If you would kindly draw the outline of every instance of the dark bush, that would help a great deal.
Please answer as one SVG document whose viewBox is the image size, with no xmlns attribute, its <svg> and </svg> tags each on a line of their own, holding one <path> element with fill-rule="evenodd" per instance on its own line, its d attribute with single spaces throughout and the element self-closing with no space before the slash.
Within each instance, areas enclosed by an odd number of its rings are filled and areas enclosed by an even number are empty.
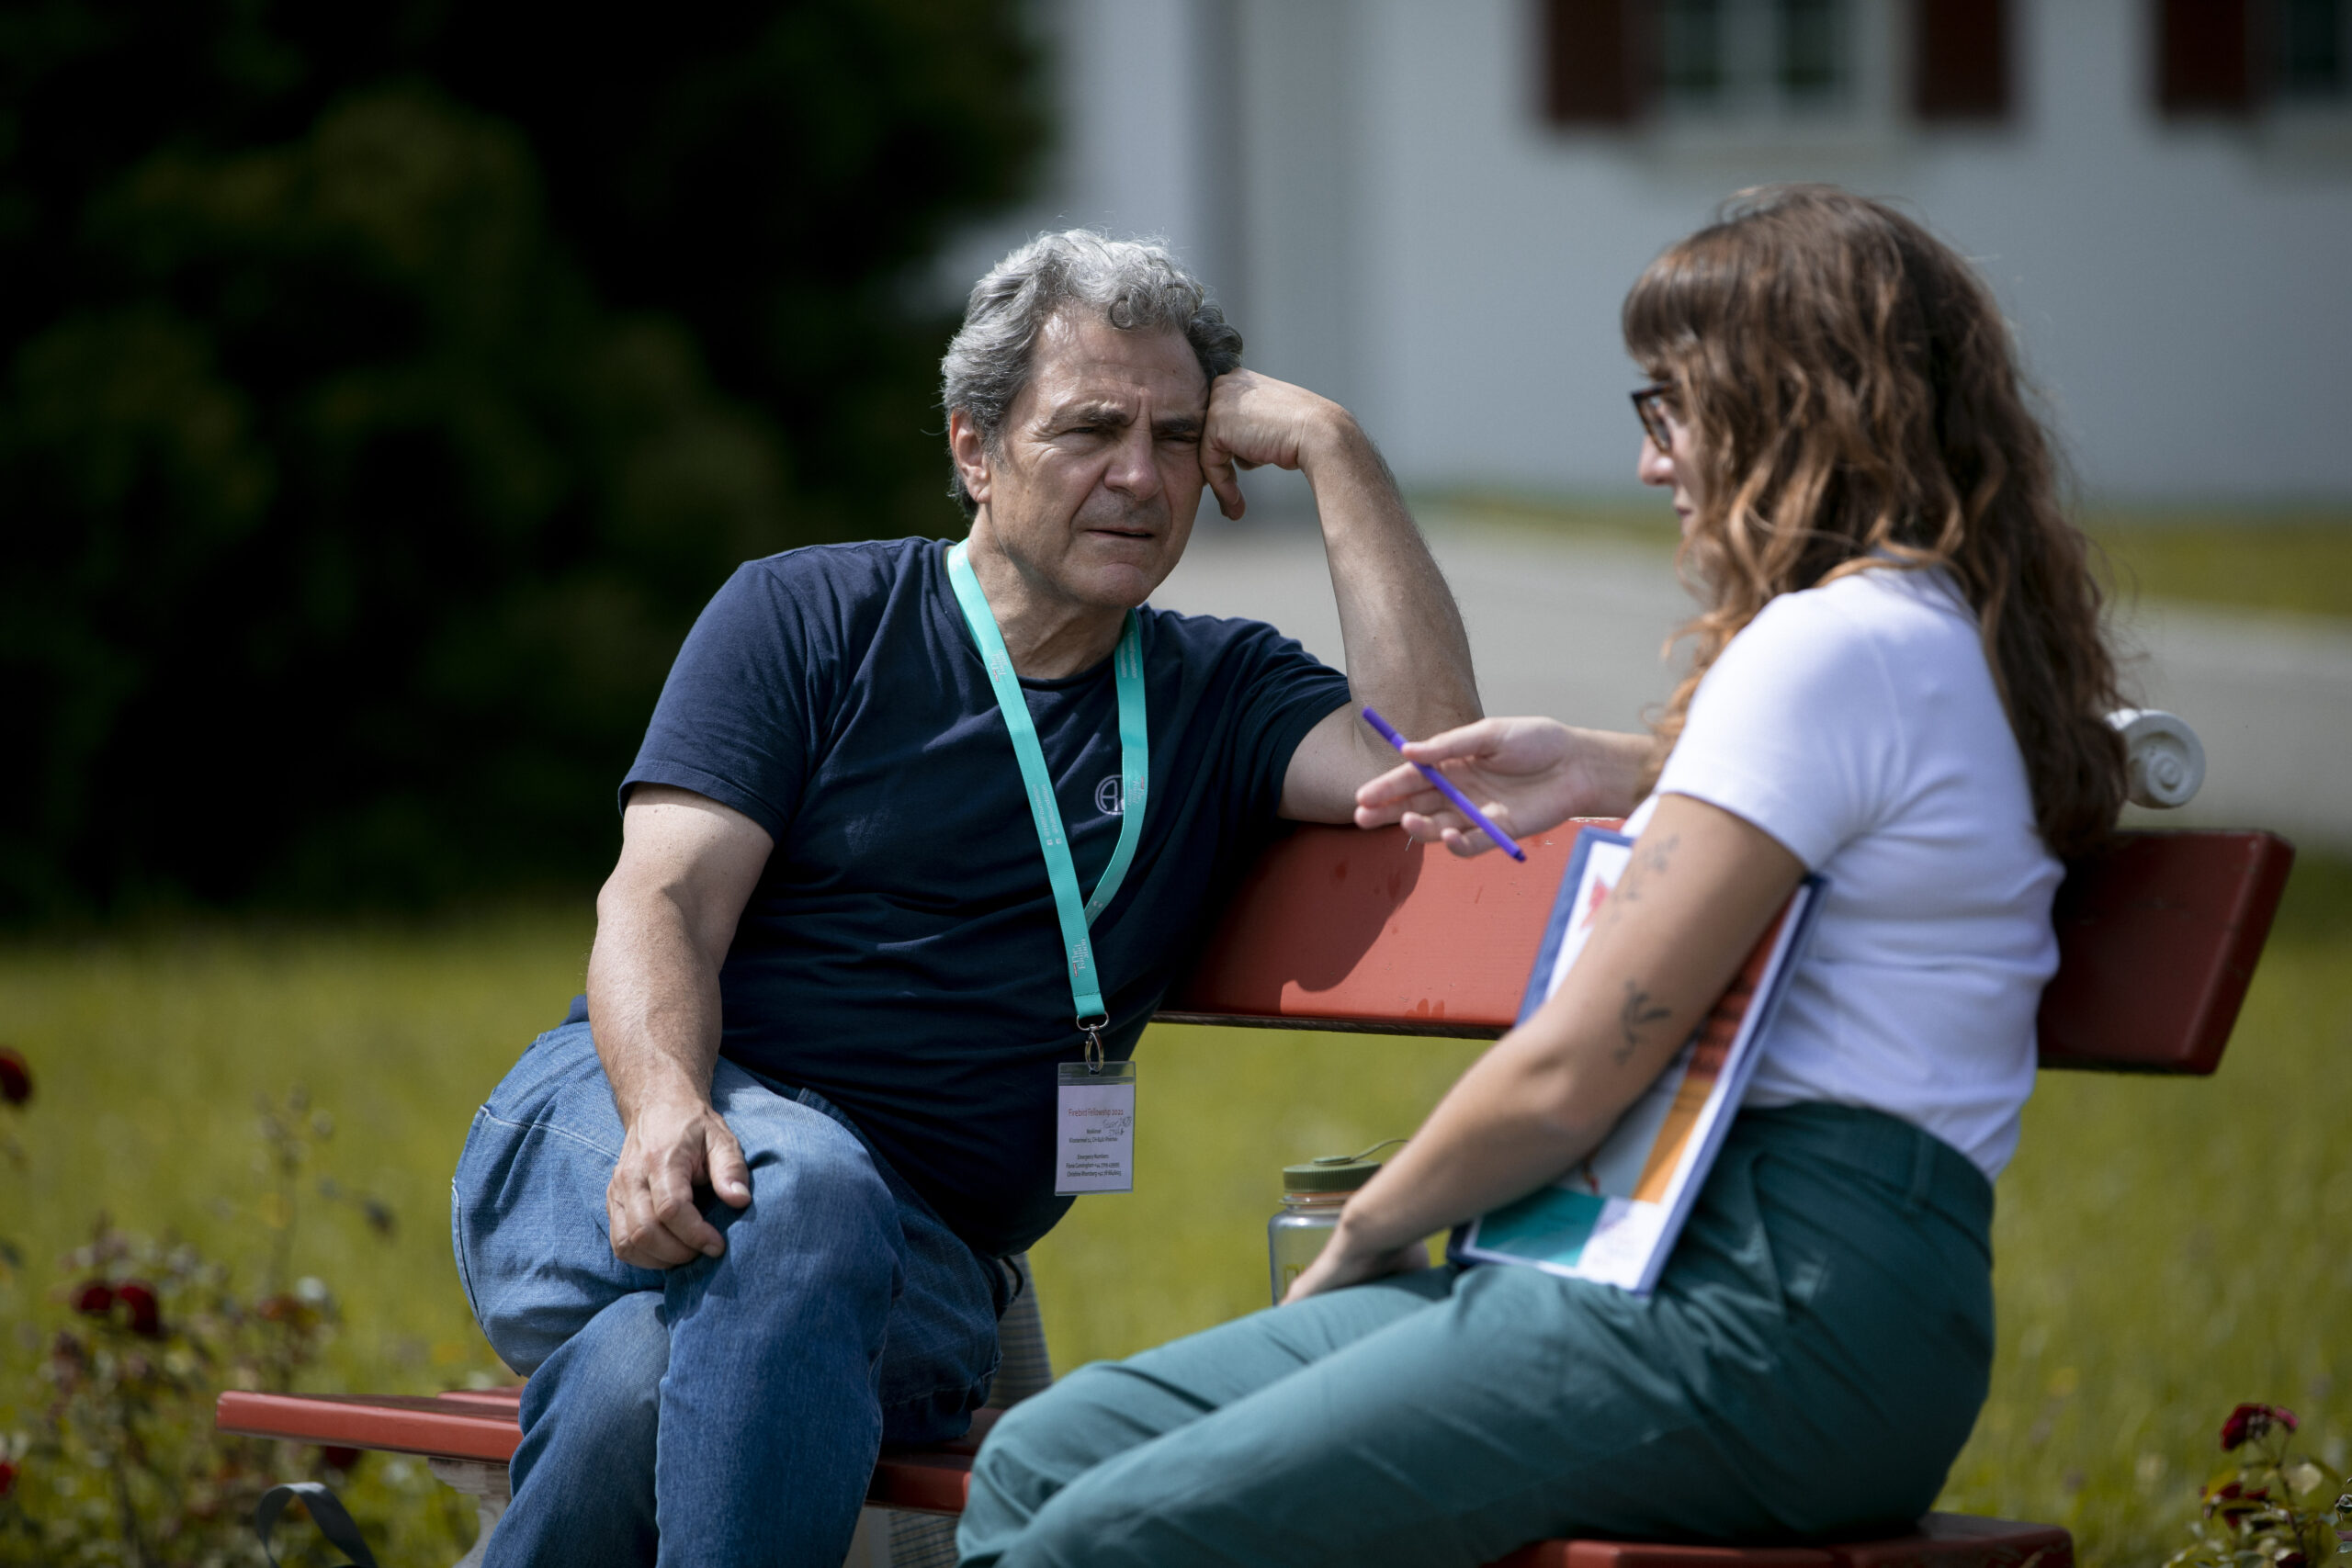
<svg viewBox="0 0 2352 1568">
<path fill-rule="evenodd" d="M 0 508 L 9 540 L 0 583 L 0 664 L 18 733 L 0 792 L 0 914 L 17 919 L 155 898 L 334 905 L 427 902 L 514 885 L 580 885 L 607 863 L 616 836 L 611 795 L 684 626 L 734 562 L 797 542 L 949 526 L 929 378 L 946 328 L 909 281 L 953 223 L 1012 194 L 1039 134 L 1011 0 L 953 6 L 893 0 L 584 12 L 493 0 L 367 7 L 157 1 L 16 6 L 0 12 Z"/>
</svg>

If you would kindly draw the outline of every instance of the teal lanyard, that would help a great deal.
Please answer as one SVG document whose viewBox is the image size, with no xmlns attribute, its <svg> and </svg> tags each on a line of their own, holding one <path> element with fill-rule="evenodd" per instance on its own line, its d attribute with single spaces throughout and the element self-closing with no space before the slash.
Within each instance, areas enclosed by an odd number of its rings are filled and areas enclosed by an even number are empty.
<svg viewBox="0 0 2352 1568">
<path fill-rule="evenodd" d="M 1088 931 L 1117 892 L 1130 866 L 1137 844 L 1148 791 L 1148 743 L 1138 617 L 1129 611 L 1114 655 L 1122 754 L 1122 822 L 1115 848 L 1091 897 L 1080 907 L 1078 882 L 1060 813 L 1033 719 L 986 596 L 967 558 L 967 545 L 959 542 L 947 553 L 949 577 L 962 611 L 980 652 L 1023 775 L 1060 925 L 1079 1028 L 1086 1032 L 1089 1066 L 1101 1064 L 1100 1029 L 1109 1022 Z"/>
</svg>

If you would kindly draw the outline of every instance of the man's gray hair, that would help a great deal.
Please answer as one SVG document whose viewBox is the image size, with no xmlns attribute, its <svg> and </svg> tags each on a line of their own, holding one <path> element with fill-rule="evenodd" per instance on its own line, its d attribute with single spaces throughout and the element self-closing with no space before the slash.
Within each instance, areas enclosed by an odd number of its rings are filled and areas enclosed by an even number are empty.
<svg viewBox="0 0 2352 1568">
<path fill-rule="evenodd" d="M 1239 366 L 1243 342 L 1200 282 L 1182 269 L 1162 243 L 1114 240 L 1085 229 L 1040 235 L 1006 256 L 974 286 L 963 323 L 942 359 L 942 401 L 945 412 L 965 411 L 991 454 L 999 453 L 1008 411 L 1030 378 L 1035 340 L 1046 321 L 1066 306 L 1091 307 L 1114 328 L 1173 332 L 1185 337 L 1209 380 Z M 954 471 L 950 491 L 968 518 L 978 511 L 959 471 Z"/>
</svg>

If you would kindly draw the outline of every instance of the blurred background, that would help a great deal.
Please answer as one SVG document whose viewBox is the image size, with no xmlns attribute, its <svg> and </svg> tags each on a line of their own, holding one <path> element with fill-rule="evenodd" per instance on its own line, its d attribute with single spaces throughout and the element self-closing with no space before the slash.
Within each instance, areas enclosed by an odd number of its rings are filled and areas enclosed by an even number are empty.
<svg viewBox="0 0 2352 1568">
<path fill-rule="evenodd" d="M 1904 202 L 1979 263 L 2007 310 L 2110 574 L 2136 691 L 2205 735 L 2211 778 L 2190 818 L 2289 831 L 2303 854 L 2229 1061 L 2212 1084 L 2048 1077 L 2000 1201 L 2001 1362 L 1948 1505 L 2069 1523 L 2092 1563 L 2157 1562 L 2179 1543 L 2231 1404 L 2272 1399 L 2303 1411 L 2309 1451 L 2343 1474 L 2352 1409 L 2352 0 L 703 0 L 649 10 L 447 0 L 0 0 L 0 680 L 14 715 L 0 789 L 0 1562 L 238 1561 L 234 1507 L 261 1475 L 334 1478 L 398 1560 L 447 1560 L 470 1519 L 407 1462 L 212 1444 L 208 1392 L 226 1381 L 417 1392 L 502 1377 L 466 1314 L 439 1214 L 471 1109 L 580 984 L 594 888 L 618 842 L 613 795 L 685 627 L 739 560 L 821 540 L 954 532 L 934 374 L 970 281 L 1029 233 L 1076 223 L 1163 236 L 1214 285 L 1261 367 L 1344 400 L 1383 443 L 1464 604 L 1490 708 L 1631 727 L 1671 682 L 1659 646 L 1681 616 L 1670 513 L 1639 489 L 1617 303 L 1645 261 L 1747 185 L 1822 178 Z M 1155 1028 L 1136 1196 L 1085 1201 L 1036 1258 L 1057 1363 L 1123 1353 L 1258 1305 L 1278 1167 L 1408 1132 L 1474 1046 Z M 1205 521 L 1162 604 L 1274 619 L 1335 662 L 1340 651 L 1303 486 L 1260 472 L 1245 522 Z M 60 1335 L 144 1353 L 137 1321 L 84 1311 L 87 1281 L 144 1272 L 166 1283 L 147 1450 L 210 1480 L 153 1485 L 136 1548 L 105 1473 L 127 1440 L 62 1366 Z"/>
</svg>

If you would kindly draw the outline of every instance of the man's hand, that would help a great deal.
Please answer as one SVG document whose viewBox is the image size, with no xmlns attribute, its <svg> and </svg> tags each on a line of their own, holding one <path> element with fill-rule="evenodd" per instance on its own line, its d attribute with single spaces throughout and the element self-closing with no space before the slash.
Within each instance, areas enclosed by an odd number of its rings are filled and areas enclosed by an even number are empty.
<svg viewBox="0 0 2352 1568">
<path fill-rule="evenodd" d="M 1340 406 L 1308 390 L 1239 368 L 1221 376 L 1213 383 L 1200 451 L 1204 475 L 1226 518 L 1238 520 L 1246 508 L 1236 470 L 1268 465 L 1292 470 L 1310 468 L 1322 448 L 1356 432 L 1351 417 Z"/>
<path fill-rule="evenodd" d="M 700 1256 L 717 1258 L 725 1251 L 724 1236 L 699 1212 L 696 1190 L 705 1187 L 735 1209 L 746 1207 L 752 1199 L 748 1171 L 740 1145 L 718 1113 L 705 1100 L 684 1099 L 639 1107 L 630 1124 L 606 1194 L 611 1249 L 620 1260 L 640 1268 L 667 1269 Z"/>
<path fill-rule="evenodd" d="M 1442 840 L 1456 855 L 1473 856 L 1493 846 L 1410 763 L 1437 766 L 1506 831 L 1535 833 L 1574 816 L 1624 816 L 1638 804 L 1639 783 L 1651 743 L 1647 737 L 1572 728 L 1549 718 L 1487 718 L 1405 747 L 1406 762 L 1364 784 L 1356 793 L 1355 822 L 1366 829 L 1399 822 L 1411 838 Z"/>
<path fill-rule="evenodd" d="M 596 1043 L 626 1134 L 607 1192 L 609 1235 L 615 1256 L 637 1267 L 665 1268 L 725 1251 L 724 1238 L 696 1207 L 696 1188 L 706 1187 L 736 1209 L 751 1202 L 749 1175 L 739 1143 L 709 1101 L 721 1031 L 718 976 L 740 916 L 773 847 L 768 834 L 743 814 L 684 789 L 646 784 L 633 790 L 623 817 L 623 853 L 598 897 L 598 931 L 587 974 L 591 1017 Z"/>
</svg>

